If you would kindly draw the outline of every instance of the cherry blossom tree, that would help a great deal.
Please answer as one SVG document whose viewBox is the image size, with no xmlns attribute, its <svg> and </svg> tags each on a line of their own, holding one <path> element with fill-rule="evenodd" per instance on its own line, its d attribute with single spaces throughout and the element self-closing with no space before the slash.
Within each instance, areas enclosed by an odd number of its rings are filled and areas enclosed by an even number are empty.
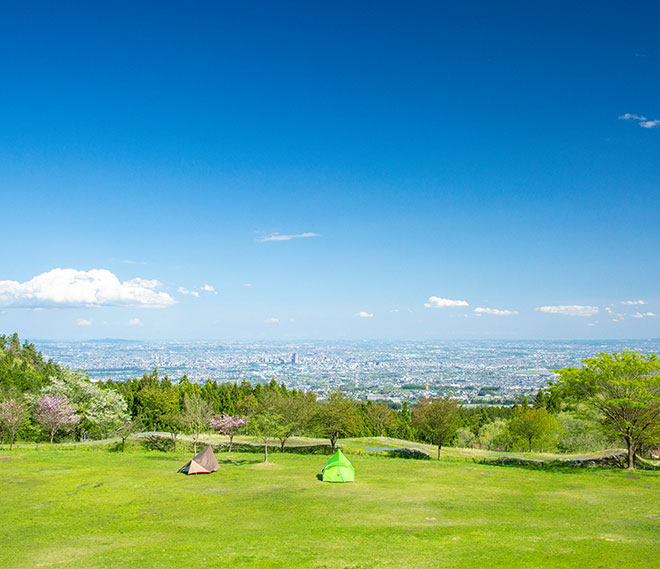
<svg viewBox="0 0 660 569">
<path fill-rule="evenodd" d="M 45 395 L 38 400 L 35 406 L 34 415 L 35 419 L 42 427 L 50 432 L 50 443 L 52 443 L 56 432 L 62 430 L 67 430 L 79 422 L 80 418 L 76 413 L 75 409 L 64 396 L 57 396 Z"/>
<path fill-rule="evenodd" d="M 241 428 L 247 424 L 248 420 L 246 417 L 240 416 L 231 416 L 224 413 L 215 417 L 211 421 L 211 425 L 213 429 L 224 435 L 229 436 L 230 443 L 229 446 L 229 452 L 231 452 L 233 444 L 233 439 L 235 435 Z"/>
<path fill-rule="evenodd" d="M 28 414 L 27 409 L 23 402 L 17 399 L 10 399 L 0 403 L 0 423 L 4 429 L 10 434 L 10 451 L 13 447 L 16 431 L 25 423 Z"/>
</svg>

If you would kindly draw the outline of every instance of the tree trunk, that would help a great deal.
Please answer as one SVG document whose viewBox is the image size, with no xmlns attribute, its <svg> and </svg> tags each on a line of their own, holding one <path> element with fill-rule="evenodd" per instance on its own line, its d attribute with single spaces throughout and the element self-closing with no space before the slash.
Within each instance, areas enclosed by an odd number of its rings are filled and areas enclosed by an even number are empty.
<svg viewBox="0 0 660 569">
<path fill-rule="evenodd" d="M 173 450 L 176 454 L 177 450 L 177 436 L 175 433 L 172 437 L 173 441 Z"/>
<path fill-rule="evenodd" d="M 626 442 L 627 450 L 628 454 L 627 459 L 627 467 L 629 470 L 633 470 L 635 468 L 634 463 L 634 453 L 632 447 L 632 443 L 631 438 L 627 437 L 625 438 Z"/>
<path fill-rule="evenodd" d="M 265 439 L 264 444 L 265 459 L 264 462 L 267 463 L 268 463 L 268 441 L 266 440 Z"/>
<path fill-rule="evenodd" d="M 122 452 L 124 452 L 125 446 L 125 437 L 122 437 Z"/>
<path fill-rule="evenodd" d="M 54 430 L 51 430 L 50 437 L 50 444 L 54 443 L 53 442 L 54 434 Z"/>
<path fill-rule="evenodd" d="M 531 454 L 532 450 L 532 437 L 530 437 L 528 438 L 529 446 L 529 451 Z"/>
<path fill-rule="evenodd" d="M 230 452 L 232 451 L 233 443 L 234 434 L 233 433 L 229 435 L 230 441 L 228 452 Z"/>
<path fill-rule="evenodd" d="M 330 437 L 331 447 L 331 452 L 333 453 L 335 452 L 336 444 L 338 437 L 333 435 L 333 436 Z"/>
<path fill-rule="evenodd" d="M 15 434 L 14 432 L 11 433 L 10 446 L 10 451 L 11 449 L 12 451 L 14 442 Z"/>
<path fill-rule="evenodd" d="M 285 444 L 287 439 L 281 439 L 280 443 L 281 441 L 280 449 L 282 453 L 284 452 Z"/>
<path fill-rule="evenodd" d="M 195 456 L 197 453 L 197 439 L 194 439 L 193 444 L 193 449 Z"/>
<path fill-rule="evenodd" d="M 438 445 L 437 460 L 439 460 L 441 459 L 441 446 L 440 444 Z"/>
</svg>

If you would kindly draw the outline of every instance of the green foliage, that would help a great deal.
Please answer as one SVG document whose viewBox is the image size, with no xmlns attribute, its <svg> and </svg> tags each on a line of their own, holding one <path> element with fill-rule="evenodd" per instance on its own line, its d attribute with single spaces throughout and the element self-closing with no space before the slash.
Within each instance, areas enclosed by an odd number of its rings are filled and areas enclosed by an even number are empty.
<svg viewBox="0 0 660 569">
<path fill-rule="evenodd" d="M 396 414 L 390 405 L 383 402 L 379 402 L 375 403 L 370 401 L 364 406 L 364 410 L 366 417 L 366 422 L 371 431 L 369 434 L 373 434 L 379 436 L 386 436 L 393 433 L 393 429 L 397 426 L 397 419 Z"/>
<path fill-rule="evenodd" d="M 459 406 L 456 401 L 447 397 L 441 397 L 435 399 L 427 398 L 420 400 L 413 410 L 413 424 L 423 439 L 438 447 L 438 460 L 440 456 L 441 447 L 449 444 L 451 440 L 455 437 L 459 424 L 460 418 Z"/>
<path fill-rule="evenodd" d="M 55 378 L 41 390 L 41 395 L 48 395 L 65 397 L 73 406 L 81 419 L 75 429 L 79 437 L 88 436 L 108 436 L 114 432 L 130 419 L 125 401 L 117 392 L 103 388 L 97 384 L 90 382 L 86 375 L 81 372 L 64 369 L 60 378 Z"/>
<path fill-rule="evenodd" d="M 355 401 L 342 392 L 336 391 L 330 393 L 325 401 L 320 401 L 312 420 L 318 434 L 330 440 L 332 451 L 334 452 L 337 440 L 342 437 L 357 436 L 362 428 L 362 421 Z"/>
<path fill-rule="evenodd" d="M 12 336 L 0 335 L 0 394 L 4 393 L 6 398 L 26 393 L 36 393 L 43 387 L 48 384 L 51 377 L 60 377 L 63 369 L 51 360 L 45 361 L 42 354 L 36 350 L 34 345 L 26 341 L 21 345 L 18 334 L 14 333 Z"/>
<path fill-rule="evenodd" d="M 556 448 L 557 441 L 562 428 L 555 418 L 543 407 L 532 408 L 523 403 L 506 425 L 506 432 L 514 447 L 530 451 L 537 449 L 547 451 Z"/>
<path fill-rule="evenodd" d="M 456 437 L 454 443 L 456 447 L 463 448 L 472 448 L 476 442 L 477 438 L 470 428 L 464 427 L 459 427 L 456 433 Z"/>
<path fill-rule="evenodd" d="M 561 427 L 561 432 L 557 445 L 558 450 L 562 452 L 573 453 L 582 452 L 593 452 L 606 449 L 612 447 L 612 441 L 608 439 L 599 427 L 597 417 L 594 411 L 588 410 L 584 410 L 580 413 L 564 411 L 557 414 L 556 418 Z"/>
<path fill-rule="evenodd" d="M 184 398 L 184 409 L 181 418 L 181 422 L 192 436 L 193 440 L 194 452 L 197 453 L 197 442 L 202 431 L 209 429 L 211 420 L 214 414 L 212 407 L 198 393 L 194 393 Z"/>
<path fill-rule="evenodd" d="M 582 403 L 586 408 L 594 410 L 598 413 L 598 423 L 606 436 L 615 437 L 625 443 L 628 451 L 628 468 L 634 468 L 634 456 L 646 446 L 651 446 L 660 441 L 660 361 L 656 354 L 645 354 L 629 351 L 611 354 L 601 353 L 594 357 L 583 360 L 581 368 L 569 367 L 558 370 L 559 377 L 553 388 L 560 396 L 578 403 Z"/>
<path fill-rule="evenodd" d="M 508 440 L 506 436 L 506 430 L 507 422 L 501 419 L 496 419 L 495 421 L 482 425 L 477 436 L 477 442 L 480 447 L 488 450 L 501 449 L 506 449 L 508 446 Z"/>
</svg>

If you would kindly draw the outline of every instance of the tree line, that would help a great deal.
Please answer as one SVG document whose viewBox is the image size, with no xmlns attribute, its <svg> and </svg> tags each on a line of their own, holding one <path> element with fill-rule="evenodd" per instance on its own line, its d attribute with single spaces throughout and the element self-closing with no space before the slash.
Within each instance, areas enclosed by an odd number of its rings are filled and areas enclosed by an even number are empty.
<svg viewBox="0 0 660 569">
<path fill-rule="evenodd" d="M 290 389 L 283 383 L 218 382 L 212 379 L 203 383 L 190 382 L 185 375 L 175 382 L 155 369 L 139 378 L 122 381 L 91 382 L 84 372 L 73 371 L 46 360 L 28 341 L 21 344 L 17 335 L 0 336 L 0 444 L 13 444 L 16 437 L 27 441 L 50 440 L 66 437 L 80 440 L 118 435 L 124 441 L 132 433 L 144 430 L 169 433 L 175 451 L 180 433 L 191 435 L 195 450 L 202 433 L 213 431 L 228 435 L 230 448 L 237 433 L 254 436 L 263 442 L 266 461 L 269 445 L 278 440 L 281 451 L 292 436 L 326 437 L 333 451 L 340 438 L 384 436 L 435 444 L 439 459 L 442 448 L 449 445 L 497 450 L 554 451 L 575 452 L 597 450 L 621 443 L 627 446 L 629 466 L 634 467 L 634 457 L 660 447 L 660 366 L 657 355 L 627 352 L 600 355 L 584 360 L 581 367 L 558 370 L 558 380 L 540 390 L 531 402 L 526 398 L 511 407 L 467 407 L 448 397 L 425 398 L 412 405 L 395 405 L 382 401 L 358 401 L 337 390 L 319 401 L 314 393 Z"/>
</svg>

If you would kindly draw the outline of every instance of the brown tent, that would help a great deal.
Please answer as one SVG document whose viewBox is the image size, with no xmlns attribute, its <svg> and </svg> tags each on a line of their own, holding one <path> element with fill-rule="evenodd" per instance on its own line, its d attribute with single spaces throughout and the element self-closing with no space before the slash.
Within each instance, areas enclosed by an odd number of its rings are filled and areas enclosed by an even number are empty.
<svg viewBox="0 0 660 569">
<path fill-rule="evenodd" d="M 196 455 L 177 472 L 181 473 L 182 472 L 188 475 L 192 474 L 209 473 L 213 472 L 219 469 L 219 465 L 213 452 L 212 446 L 209 444 L 201 452 Z"/>
</svg>

